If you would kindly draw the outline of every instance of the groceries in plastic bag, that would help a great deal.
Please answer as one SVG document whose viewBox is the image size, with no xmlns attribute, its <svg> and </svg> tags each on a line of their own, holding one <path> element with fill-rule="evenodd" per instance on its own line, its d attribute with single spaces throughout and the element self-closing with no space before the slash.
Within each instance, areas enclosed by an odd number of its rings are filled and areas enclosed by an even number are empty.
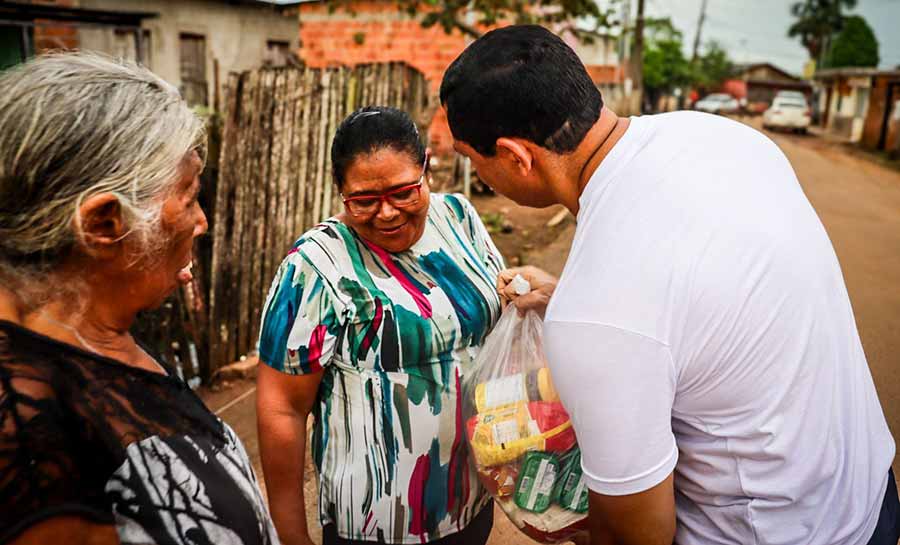
<svg viewBox="0 0 900 545">
<path fill-rule="evenodd" d="M 573 539 L 578 534 L 587 532 L 588 491 L 582 478 L 581 458 L 570 419 L 558 398 L 542 350 L 542 321 L 536 313 L 530 311 L 520 318 L 514 305 L 509 305 L 488 337 L 475 362 L 474 371 L 465 377 L 463 409 L 467 435 L 480 480 L 512 522 L 529 537 L 544 543 L 557 543 Z"/>
</svg>

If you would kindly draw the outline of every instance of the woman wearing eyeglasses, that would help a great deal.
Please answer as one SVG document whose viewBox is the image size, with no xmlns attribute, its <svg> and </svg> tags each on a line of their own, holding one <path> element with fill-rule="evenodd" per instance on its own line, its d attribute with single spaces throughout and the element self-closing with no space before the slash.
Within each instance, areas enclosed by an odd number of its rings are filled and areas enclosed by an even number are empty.
<svg viewBox="0 0 900 545">
<path fill-rule="evenodd" d="M 271 510 L 279 535 L 285 544 L 309 544 L 303 489 L 307 415 L 313 413 L 312 453 L 318 476 L 319 515 L 325 545 L 367 542 L 483 545 L 492 529 L 492 507 L 469 462 L 462 421 L 460 385 L 484 339 L 500 315 L 500 302 L 494 285 L 504 262 L 471 204 L 459 195 L 430 194 L 427 154 L 412 120 L 402 111 L 381 107 L 366 107 L 349 116 L 338 129 L 332 145 L 333 176 L 345 204 L 343 212 L 303 234 L 282 264 L 267 297 L 259 342 L 258 415 L 261 454 Z"/>
</svg>

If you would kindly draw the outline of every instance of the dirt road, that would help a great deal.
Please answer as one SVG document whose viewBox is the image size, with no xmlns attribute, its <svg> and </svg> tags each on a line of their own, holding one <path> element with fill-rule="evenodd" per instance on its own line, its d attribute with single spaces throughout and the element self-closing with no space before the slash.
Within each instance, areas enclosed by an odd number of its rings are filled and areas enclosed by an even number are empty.
<svg viewBox="0 0 900 545">
<path fill-rule="evenodd" d="M 770 134 L 791 160 L 807 195 L 819 214 L 832 240 L 840 260 L 855 312 L 860 333 L 882 404 L 895 437 L 900 433 L 900 172 L 882 166 L 840 145 L 826 142 L 817 137 Z M 554 208 L 537 211 L 520 207 L 501 197 L 481 197 L 474 200 L 482 214 L 492 214 L 499 231 L 493 236 L 509 262 L 535 264 L 557 274 L 562 270 L 574 230 L 571 216 L 553 228 L 545 225 L 560 209 Z M 221 408 L 242 393 L 248 396 L 229 407 L 220 415 L 231 424 L 243 438 L 259 472 L 258 452 L 255 425 L 255 393 L 250 393 L 252 382 L 240 382 L 207 398 L 213 410 Z M 490 545 L 507 545 L 529 542 L 498 512 Z M 307 466 L 307 498 L 315 498 L 312 468 Z M 318 542 L 318 523 L 310 516 L 310 526 Z M 513 231 L 505 234 L 500 228 L 504 218 Z M 895 458 L 895 471 L 900 469 Z"/>
</svg>

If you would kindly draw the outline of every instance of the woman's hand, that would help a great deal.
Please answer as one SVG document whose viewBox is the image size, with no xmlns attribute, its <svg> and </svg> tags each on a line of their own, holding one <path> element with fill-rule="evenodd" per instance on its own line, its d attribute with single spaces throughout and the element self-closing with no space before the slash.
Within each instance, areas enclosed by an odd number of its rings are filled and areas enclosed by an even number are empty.
<svg viewBox="0 0 900 545">
<path fill-rule="evenodd" d="M 507 269 L 500 272 L 497 279 L 497 290 L 501 297 L 504 306 L 511 302 L 516 306 L 520 315 L 524 315 L 527 310 L 534 310 L 543 317 L 546 308 L 558 282 L 557 278 L 543 270 L 533 266 L 524 266 Z M 511 284 L 512 280 L 518 274 L 530 283 L 531 290 L 528 294 L 518 295 Z"/>
</svg>

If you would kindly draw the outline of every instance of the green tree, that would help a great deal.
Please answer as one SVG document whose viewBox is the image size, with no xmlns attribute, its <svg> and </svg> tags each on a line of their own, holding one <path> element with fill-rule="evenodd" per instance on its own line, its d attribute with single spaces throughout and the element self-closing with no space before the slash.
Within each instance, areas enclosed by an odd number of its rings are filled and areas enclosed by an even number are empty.
<svg viewBox="0 0 900 545">
<path fill-rule="evenodd" d="M 647 100 L 653 107 L 657 104 L 660 97 L 670 93 L 676 88 L 687 85 L 690 81 L 691 74 L 689 61 L 685 58 L 683 51 L 683 35 L 673 25 L 670 18 L 646 19 L 645 25 L 646 44 L 643 51 L 643 82 Z"/>
<path fill-rule="evenodd" d="M 879 45 L 873 31 L 862 16 L 850 16 L 845 19 L 843 30 L 834 39 L 825 60 L 824 66 L 832 68 L 856 66 L 857 67 L 876 67 L 879 62 Z"/>
<path fill-rule="evenodd" d="M 697 88 L 707 91 L 718 88 L 721 84 L 733 74 L 734 68 L 733 64 L 730 59 L 727 52 L 718 42 L 711 41 L 707 43 L 706 50 L 703 55 L 698 58 L 696 63 L 692 66 L 692 81 Z"/>
<path fill-rule="evenodd" d="M 617 5 L 620 0 L 607 0 L 603 8 L 594 0 L 395 0 L 398 9 L 414 16 L 424 12 L 421 23 L 426 28 L 439 25 L 448 33 L 456 30 L 475 38 L 481 37 L 481 29 L 503 22 L 510 22 L 518 24 L 541 24 L 554 25 L 559 32 L 568 32 L 585 41 L 589 42 L 604 31 L 617 25 Z M 354 0 L 334 0 L 328 4 L 332 11 L 341 8 L 352 11 Z M 575 24 L 577 19 L 583 24 Z"/>
<path fill-rule="evenodd" d="M 819 61 L 828 49 L 828 44 L 832 36 L 843 28 L 844 18 L 842 12 L 844 8 L 851 9 L 856 6 L 858 0 L 801 0 L 791 5 L 791 13 L 797 20 L 788 28 L 788 36 L 792 38 L 800 38 L 801 43 L 808 51 L 811 59 Z"/>
</svg>

